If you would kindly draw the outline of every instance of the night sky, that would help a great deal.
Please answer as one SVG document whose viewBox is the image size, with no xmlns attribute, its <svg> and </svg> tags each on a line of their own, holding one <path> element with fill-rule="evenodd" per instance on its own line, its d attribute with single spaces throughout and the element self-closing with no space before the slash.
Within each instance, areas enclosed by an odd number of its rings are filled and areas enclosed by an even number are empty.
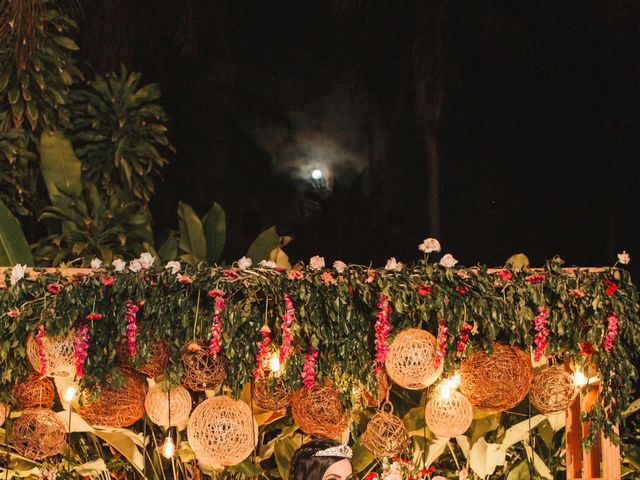
<svg viewBox="0 0 640 480">
<path fill-rule="evenodd" d="M 465 264 L 501 265 L 511 254 L 522 251 L 537 265 L 557 254 L 571 265 L 612 265 L 618 251 L 630 251 L 635 274 L 640 265 L 638 164 L 640 152 L 640 3 L 634 0 L 570 1 L 365 1 L 274 1 L 265 0 L 195 1 L 103 0 L 87 3 L 85 16 L 80 22 L 80 44 L 86 71 L 106 72 L 124 63 L 129 69 L 143 72 L 144 82 L 159 82 L 170 121 L 170 137 L 176 149 L 152 205 L 159 243 L 177 223 L 175 211 L 179 199 L 190 203 L 202 216 L 216 200 L 226 209 L 229 233 L 224 256 L 229 262 L 243 255 L 252 239 L 270 224 L 296 239 L 287 249 L 294 262 L 318 254 L 351 262 L 383 264 L 390 255 L 407 262 L 418 257 L 417 244 L 430 235 L 439 237 L 445 249 Z M 439 172 L 440 232 L 430 231 L 428 208 L 427 131 L 437 139 Z M 437 126 L 428 130 L 424 112 L 441 91 Z M 319 168 L 324 178 L 313 181 L 311 171 Z"/>
</svg>

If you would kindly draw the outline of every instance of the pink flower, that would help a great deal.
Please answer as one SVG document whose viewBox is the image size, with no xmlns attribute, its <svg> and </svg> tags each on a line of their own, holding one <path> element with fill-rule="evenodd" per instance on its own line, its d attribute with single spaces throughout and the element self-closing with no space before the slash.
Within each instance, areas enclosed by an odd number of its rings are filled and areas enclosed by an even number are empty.
<svg viewBox="0 0 640 480">
<path fill-rule="evenodd" d="M 323 281 L 327 286 L 332 284 L 335 283 L 335 280 L 330 272 L 326 271 L 322 273 L 321 278 Z"/>
<path fill-rule="evenodd" d="M 60 284 L 56 283 L 51 283 L 46 286 L 48 292 L 55 295 L 56 294 L 57 294 L 61 291 L 62 287 Z"/>
<path fill-rule="evenodd" d="M 343 273 L 347 266 L 345 263 L 339 260 L 336 260 L 333 264 L 333 268 L 339 273 Z"/>
<path fill-rule="evenodd" d="M 441 251 L 441 247 L 440 243 L 437 239 L 433 238 L 426 238 L 422 243 L 418 245 L 418 249 L 424 253 L 439 252 Z"/>
<path fill-rule="evenodd" d="M 318 352 L 316 351 L 310 346 L 307 353 L 305 353 L 305 360 L 302 373 L 303 387 L 307 390 L 311 389 L 315 383 L 315 366 L 318 355 Z"/>
<path fill-rule="evenodd" d="M 225 295 L 225 292 L 219 289 L 213 289 L 208 291 L 208 296 L 212 298 L 219 297 L 221 297 Z"/>
<path fill-rule="evenodd" d="M 227 269 L 223 270 L 223 275 L 228 279 L 232 281 L 236 280 L 240 277 L 239 274 L 235 271 L 231 269 Z"/>
<path fill-rule="evenodd" d="M 287 274 L 287 278 L 291 280 L 304 278 L 304 274 L 301 271 L 294 268 L 294 269 L 289 270 Z"/>
<path fill-rule="evenodd" d="M 16 308 L 14 308 L 7 311 L 6 314 L 8 316 L 11 318 L 16 318 L 20 316 L 21 314 L 20 310 Z"/>
<path fill-rule="evenodd" d="M 439 263 L 440 263 L 440 265 L 446 268 L 451 268 L 457 264 L 458 260 L 454 258 L 451 254 L 445 254 L 441 259 Z"/>
<path fill-rule="evenodd" d="M 458 341 L 456 345 L 456 350 L 460 352 L 464 351 L 469 338 L 469 334 L 473 328 L 472 324 L 464 323 L 461 328 L 459 333 L 459 337 Z"/>
<path fill-rule="evenodd" d="M 569 295 L 574 298 L 579 299 L 583 298 L 585 297 L 585 293 L 578 289 L 572 289 L 569 291 Z"/>
<path fill-rule="evenodd" d="M 136 322 L 137 318 L 137 312 L 139 311 L 139 307 L 131 301 L 129 300 L 126 305 L 127 312 L 126 313 L 126 321 L 127 325 L 126 332 L 128 351 L 131 359 L 135 358 L 136 353 L 136 342 L 137 326 Z"/>
<path fill-rule="evenodd" d="M 507 282 L 511 280 L 512 276 L 512 274 L 509 270 L 505 269 L 504 269 L 499 272 L 498 273 L 503 282 Z"/>
<path fill-rule="evenodd" d="M 629 263 L 630 261 L 630 256 L 626 251 L 622 251 L 624 252 L 617 254 L 618 262 L 625 265 Z"/>
<path fill-rule="evenodd" d="M 261 341 L 258 344 L 258 352 L 256 356 L 256 366 L 253 375 L 256 380 L 262 376 L 264 372 L 264 362 L 267 358 L 269 353 L 268 348 L 271 341 L 271 332 L 270 328 L 266 325 L 260 328 L 260 333 L 262 337 Z"/>
<path fill-rule="evenodd" d="M 468 476 L 468 471 L 466 467 L 459 471 L 459 480 L 467 480 Z"/>
<path fill-rule="evenodd" d="M 375 271 L 371 269 L 368 269 L 367 272 L 367 278 L 365 279 L 365 283 L 372 283 L 375 278 Z"/>
<path fill-rule="evenodd" d="M 541 358 L 546 348 L 546 339 L 551 331 L 547 327 L 548 319 L 547 321 L 548 312 L 545 308 L 539 307 L 537 309 L 537 315 L 533 317 L 534 328 L 536 332 L 534 336 L 534 361 L 538 362 Z"/>
<path fill-rule="evenodd" d="M 373 362 L 376 372 L 381 371 L 385 360 L 390 348 L 387 340 L 390 332 L 389 320 L 389 316 L 391 312 L 391 308 L 389 302 L 389 298 L 380 292 L 378 299 L 376 321 L 374 325 L 375 335 L 374 342 L 375 350 L 375 354 Z"/>
<path fill-rule="evenodd" d="M 240 270 L 244 270 L 252 266 L 252 259 L 245 256 L 242 257 L 242 258 L 238 260 L 238 267 Z"/>
<path fill-rule="evenodd" d="M 283 365 L 290 352 L 292 337 L 292 330 L 291 326 L 295 319 L 295 311 L 291 297 L 287 294 L 283 296 L 285 312 L 282 316 L 282 321 L 281 325 L 282 333 L 282 344 L 280 348 L 279 357 L 280 364 Z"/>
<path fill-rule="evenodd" d="M 311 258 L 309 262 L 309 267 L 313 270 L 319 270 L 325 267 L 325 262 L 324 257 L 322 257 L 317 255 L 312 257 Z"/>
<path fill-rule="evenodd" d="M 537 274 L 533 274 L 526 277 L 526 281 L 531 284 L 539 284 L 543 282 L 545 277 L 545 274 L 541 273 Z"/>
<path fill-rule="evenodd" d="M 104 286 L 112 286 L 114 283 L 114 277 L 110 276 L 109 277 L 101 276 L 101 284 Z"/>
<path fill-rule="evenodd" d="M 76 332 L 76 336 L 74 338 L 74 355 L 76 374 L 77 378 L 82 378 L 84 375 L 83 367 L 87 356 L 87 352 L 89 345 L 88 343 L 90 339 L 89 328 L 87 322 L 81 322 Z"/>
<path fill-rule="evenodd" d="M 191 284 L 193 283 L 193 279 L 190 277 L 186 275 L 183 275 L 179 273 L 176 276 L 177 281 L 182 284 Z"/>
<path fill-rule="evenodd" d="M 442 363 L 446 355 L 446 345 L 448 334 L 448 330 L 443 319 L 439 323 L 437 340 L 438 346 L 438 351 L 436 352 L 435 363 L 435 368 L 438 369 Z"/>
<path fill-rule="evenodd" d="M 209 353 L 214 356 L 218 354 L 221 348 L 220 343 L 221 332 L 222 328 L 221 313 L 225 306 L 225 300 L 220 296 L 216 296 L 214 302 L 214 312 L 212 320 L 211 333 L 211 339 L 209 345 Z"/>
<path fill-rule="evenodd" d="M 47 369 L 47 358 L 44 344 L 45 334 L 44 326 L 40 325 L 36 329 L 36 333 L 35 337 L 38 348 L 38 354 L 40 362 L 40 376 L 43 377 L 46 375 Z"/>
<path fill-rule="evenodd" d="M 89 321 L 93 321 L 102 319 L 103 317 L 103 315 L 99 313 L 93 312 L 87 315 L 86 314 L 85 320 Z"/>
<path fill-rule="evenodd" d="M 618 320 L 617 315 L 613 312 L 609 311 L 607 317 L 607 333 L 604 341 L 603 348 L 605 352 L 609 353 L 613 347 L 613 342 L 617 334 Z"/>
</svg>

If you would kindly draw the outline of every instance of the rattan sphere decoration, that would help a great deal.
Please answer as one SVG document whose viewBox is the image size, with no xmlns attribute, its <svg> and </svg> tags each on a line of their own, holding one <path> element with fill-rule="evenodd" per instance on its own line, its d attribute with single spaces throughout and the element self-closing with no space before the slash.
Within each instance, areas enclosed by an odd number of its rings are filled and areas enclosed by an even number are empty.
<svg viewBox="0 0 640 480">
<path fill-rule="evenodd" d="M 295 422 L 305 434 L 318 436 L 330 439 L 335 439 L 348 427 L 348 419 L 343 410 L 343 406 L 337 393 L 331 386 L 322 387 L 315 384 L 310 390 L 302 389 L 295 392 L 292 396 L 291 403 L 292 415 Z"/>
<path fill-rule="evenodd" d="M 192 399 L 187 389 L 180 385 L 168 391 L 163 391 L 163 384 L 157 384 L 149 389 L 145 399 L 145 409 L 149 418 L 154 424 L 165 427 L 187 424 L 192 405 Z"/>
<path fill-rule="evenodd" d="M 30 372 L 25 380 L 15 383 L 12 388 L 12 395 L 16 403 L 17 407 L 21 410 L 34 407 L 50 407 L 54 404 L 55 391 L 53 382 L 48 377 L 41 378 L 36 372 Z"/>
<path fill-rule="evenodd" d="M 478 351 L 474 353 L 463 362 L 459 370 L 461 377 L 460 390 L 474 406 L 485 411 L 496 412 L 507 410 L 517 405 L 525 398 L 531 387 L 533 372 L 530 356 L 517 347 L 502 343 L 493 343 L 493 353 L 490 357 L 485 351 Z"/>
<path fill-rule="evenodd" d="M 183 364 L 184 372 L 181 378 L 182 385 L 193 391 L 198 391 L 213 390 L 222 384 L 226 377 L 226 371 L 227 361 L 225 356 L 221 352 L 217 355 L 210 355 L 207 344 L 202 341 L 200 342 L 192 342 L 184 346 L 181 351 L 181 357 Z"/>
<path fill-rule="evenodd" d="M 43 340 L 45 354 L 47 362 L 45 376 L 62 377 L 67 377 L 75 375 L 74 343 L 73 344 L 74 337 L 71 331 L 66 337 L 51 337 L 45 336 Z M 40 372 L 40 358 L 38 344 L 33 336 L 30 336 L 27 341 L 27 357 L 36 372 Z"/>
<path fill-rule="evenodd" d="M 385 363 L 386 369 L 391 380 L 400 386 L 408 389 L 417 390 L 423 389 L 436 381 L 439 376 L 439 372 L 435 365 L 437 347 L 436 338 L 429 332 L 419 329 L 407 329 L 398 334 L 391 345 Z"/>
<path fill-rule="evenodd" d="M 278 378 L 273 383 L 267 378 L 260 378 L 255 381 L 253 393 L 253 399 L 256 405 L 265 410 L 270 411 L 278 411 L 286 409 L 290 404 L 292 392 L 291 388 L 284 384 L 282 380 Z"/>
<path fill-rule="evenodd" d="M 65 443 L 66 429 L 65 425 L 52 410 L 43 408 L 31 408 L 23 411 L 21 416 L 14 421 L 11 431 L 11 442 L 13 446 L 19 454 L 31 459 L 38 460 L 60 453 Z"/>
<path fill-rule="evenodd" d="M 106 386 L 99 388 L 99 396 L 92 400 L 87 392 L 82 395 L 81 401 L 87 402 L 78 406 L 77 411 L 81 417 L 90 423 L 97 426 L 118 427 L 128 427 L 143 417 L 145 412 L 145 403 L 146 385 L 142 377 L 132 371 L 120 368 L 119 372 L 124 382 L 120 388 L 113 388 Z M 105 384 L 109 385 L 111 380 L 108 375 Z"/>
<path fill-rule="evenodd" d="M 10 411 L 10 407 L 9 405 L 4 403 L 0 403 L 0 426 L 2 426 L 6 420 L 6 419 L 9 415 Z"/>
<path fill-rule="evenodd" d="M 152 342 L 150 355 L 147 361 L 139 367 L 135 366 L 129 354 L 126 341 L 121 342 L 116 346 L 117 356 L 120 364 L 126 367 L 133 368 L 140 373 L 149 378 L 154 378 L 164 373 L 168 365 L 170 354 L 170 345 L 168 340 L 163 341 Z"/>
<path fill-rule="evenodd" d="M 398 456 L 408 445 L 410 440 L 409 435 L 401 419 L 389 412 L 381 411 L 374 415 L 368 424 L 363 436 L 363 445 L 371 454 L 378 458 Z"/>
<path fill-rule="evenodd" d="M 437 394 L 427 402 L 425 409 L 425 421 L 428 428 L 437 436 L 450 438 L 464 434 L 471 424 L 473 419 L 473 409 L 471 404 L 465 396 L 455 390 L 450 392 L 449 398 L 443 398 Z"/>
<path fill-rule="evenodd" d="M 189 444 L 200 462 L 210 465 L 218 465 L 231 466 L 240 463 L 252 452 L 258 437 L 257 424 L 248 405 L 242 401 L 233 399 L 227 396 L 217 396 L 206 400 L 196 407 L 190 417 L 187 429 Z"/>
<path fill-rule="evenodd" d="M 578 393 L 573 377 L 569 373 L 558 367 L 548 367 L 536 374 L 529 394 L 531 402 L 536 408 L 540 412 L 544 414 L 557 412 L 565 410 L 571 406 L 575 399 Z"/>
</svg>

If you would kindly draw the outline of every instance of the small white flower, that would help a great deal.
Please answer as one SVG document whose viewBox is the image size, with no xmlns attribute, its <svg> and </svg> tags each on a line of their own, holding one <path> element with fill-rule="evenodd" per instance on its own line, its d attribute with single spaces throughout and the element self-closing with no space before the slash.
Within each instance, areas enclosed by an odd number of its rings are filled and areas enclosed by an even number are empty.
<svg viewBox="0 0 640 480">
<path fill-rule="evenodd" d="M 138 272 L 140 271 L 144 268 L 140 259 L 135 259 L 131 261 L 130 261 L 128 269 L 133 272 Z"/>
<path fill-rule="evenodd" d="M 26 265 L 23 265 L 18 263 L 12 268 L 11 273 L 10 282 L 12 286 L 16 286 L 17 282 L 24 278 L 26 270 Z"/>
<path fill-rule="evenodd" d="M 468 471 L 466 467 L 464 468 L 462 468 L 459 472 L 459 480 L 467 480 L 468 476 Z"/>
<path fill-rule="evenodd" d="M 312 257 L 311 256 L 309 263 L 309 267 L 313 270 L 317 270 L 321 269 L 325 267 L 325 262 L 324 257 L 321 257 L 317 255 Z"/>
<path fill-rule="evenodd" d="M 141 254 L 139 259 L 138 259 L 142 269 L 145 270 L 150 269 L 153 264 L 155 259 L 154 258 L 149 252 L 145 252 Z"/>
<path fill-rule="evenodd" d="M 259 266 L 266 268 L 276 268 L 276 262 L 275 262 L 271 260 L 263 260 L 259 262 Z"/>
<path fill-rule="evenodd" d="M 624 252 L 617 254 L 618 260 L 618 262 L 625 265 L 629 263 L 630 261 L 630 256 L 626 251 L 622 251 Z"/>
<path fill-rule="evenodd" d="M 170 261 L 165 265 L 165 269 L 170 269 L 172 274 L 176 274 L 181 270 L 181 266 L 179 262 L 180 261 Z"/>
<path fill-rule="evenodd" d="M 393 271 L 399 271 L 402 269 L 403 265 L 402 263 L 396 261 L 395 257 L 392 257 L 387 260 L 385 267 L 386 270 Z"/>
<path fill-rule="evenodd" d="M 92 259 L 90 265 L 92 269 L 100 269 L 102 265 L 103 262 L 98 258 L 97 257 Z"/>
<path fill-rule="evenodd" d="M 339 273 L 343 273 L 347 266 L 345 263 L 339 260 L 336 260 L 333 264 L 333 268 Z"/>
<path fill-rule="evenodd" d="M 126 262 L 124 260 L 120 259 L 117 259 L 112 262 L 112 266 L 114 267 L 114 271 L 118 272 L 122 272 L 126 266 Z"/>
<path fill-rule="evenodd" d="M 246 269 L 252 266 L 252 259 L 245 256 L 242 257 L 242 258 L 238 260 L 238 267 L 241 271 L 242 270 Z"/>
<path fill-rule="evenodd" d="M 426 238 L 418 247 L 419 250 L 425 253 L 439 252 L 441 251 L 441 247 L 440 243 L 437 239 L 433 238 Z"/>
<path fill-rule="evenodd" d="M 445 254 L 441 259 L 439 263 L 443 266 L 447 268 L 451 268 L 452 267 L 458 263 L 458 260 L 454 258 L 451 254 Z"/>
</svg>

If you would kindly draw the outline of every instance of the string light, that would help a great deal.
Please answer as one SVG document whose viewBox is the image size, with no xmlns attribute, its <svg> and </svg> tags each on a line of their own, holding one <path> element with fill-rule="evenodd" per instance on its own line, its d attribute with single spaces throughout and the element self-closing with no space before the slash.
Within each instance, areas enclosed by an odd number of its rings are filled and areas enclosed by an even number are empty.
<svg viewBox="0 0 640 480">
<path fill-rule="evenodd" d="M 271 357 L 269 362 L 270 368 L 271 371 L 275 374 L 276 374 L 280 371 L 281 365 L 279 358 L 279 353 L 275 352 Z"/>
<path fill-rule="evenodd" d="M 446 400 L 450 399 L 451 395 L 451 388 L 448 380 L 445 380 L 440 386 L 439 392 L 440 394 L 441 399 Z"/>
<path fill-rule="evenodd" d="M 584 374 L 581 369 L 580 367 L 577 367 L 574 373 L 573 377 L 575 385 L 579 388 L 583 387 L 588 384 L 589 380 Z"/>
<path fill-rule="evenodd" d="M 454 374 L 448 381 L 449 386 L 453 389 L 456 389 L 460 385 L 461 379 L 460 373 L 456 371 Z"/>
<path fill-rule="evenodd" d="M 68 403 L 70 403 L 75 397 L 77 393 L 77 389 L 74 385 L 70 385 L 65 391 L 63 395 L 63 400 Z"/>
<path fill-rule="evenodd" d="M 169 431 L 162 448 L 162 454 L 165 458 L 169 459 L 173 457 L 175 453 L 175 446 L 171 435 L 171 431 Z"/>
</svg>

